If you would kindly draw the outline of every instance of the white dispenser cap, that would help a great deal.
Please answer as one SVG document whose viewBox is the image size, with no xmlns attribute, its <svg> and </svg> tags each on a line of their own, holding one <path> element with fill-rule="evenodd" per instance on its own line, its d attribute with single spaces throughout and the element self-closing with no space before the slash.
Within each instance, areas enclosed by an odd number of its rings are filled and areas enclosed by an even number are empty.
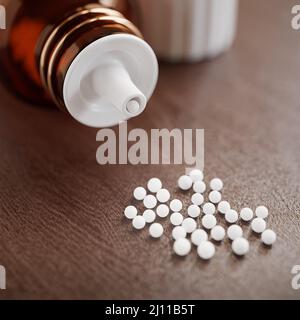
<svg viewBox="0 0 300 320">
<path fill-rule="evenodd" d="M 63 90 L 63 96 L 66 107 L 72 116 L 78 121 L 88 126 L 95 127 L 106 127 L 115 125 L 132 117 L 139 115 L 145 108 L 147 102 L 151 96 L 157 83 L 158 73 L 158 65 L 156 57 L 150 46 L 144 41 L 136 36 L 124 34 L 115 34 L 98 39 L 83 49 L 76 57 L 71 64 L 68 70 L 64 81 Z"/>
</svg>

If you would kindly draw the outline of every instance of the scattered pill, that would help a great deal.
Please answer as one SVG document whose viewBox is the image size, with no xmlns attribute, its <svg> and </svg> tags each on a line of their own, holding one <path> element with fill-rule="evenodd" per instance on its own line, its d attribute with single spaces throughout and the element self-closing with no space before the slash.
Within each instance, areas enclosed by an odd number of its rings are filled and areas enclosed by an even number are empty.
<svg viewBox="0 0 300 320">
<path fill-rule="evenodd" d="M 182 176 L 178 179 L 178 185 L 180 189 L 184 190 L 188 190 L 192 187 L 193 181 L 190 176 L 184 175 Z"/>
<path fill-rule="evenodd" d="M 268 208 L 264 206 L 258 206 L 255 211 L 255 213 L 258 218 L 262 218 L 263 219 L 267 218 L 268 214 Z"/>
<path fill-rule="evenodd" d="M 216 210 L 215 205 L 211 203 L 205 203 L 203 206 L 202 211 L 203 209 L 203 213 L 207 215 L 208 214 L 210 215 L 215 214 Z"/>
<path fill-rule="evenodd" d="M 208 229 L 212 229 L 215 225 L 216 227 L 217 221 L 214 215 L 210 214 L 206 214 L 202 219 L 201 221 L 204 228 Z"/>
<path fill-rule="evenodd" d="M 139 215 L 138 215 L 132 220 L 132 224 L 135 229 L 139 230 L 144 228 L 146 223 L 146 222 L 143 216 Z"/>
<path fill-rule="evenodd" d="M 193 181 L 194 182 L 198 181 L 202 181 L 203 179 L 203 172 L 201 170 L 197 169 L 193 169 L 189 174 L 189 175 Z"/>
<path fill-rule="evenodd" d="M 191 240 L 193 244 L 197 246 L 203 241 L 207 241 L 208 237 L 207 232 L 205 230 L 201 229 L 196 229 L 191 235 Z"/>
<path fill-rule="evenodd" d="M 127 206 L 124 211 L 124 216 L 125 214 L 126 218 L 130 219 L 134 219 L 137 215 L 137 211 L 136 207 L 135 207 L 131 205 L 132 206 Z"/>
<path fill-rule="evenodd" d="M 156 212 L 156 213 L 159 217 L 164 218 L 168 216 L 169 212 L 169 207 L 165 204 L 161 204 L 157 207 Z"/>
<path fill-rule="evenodd" d="M 249 243 L 247 239 L 240 237 L 242 238 L 236 238 L 232 243 L 232 248 L 233 252 L 237 255 L 245 255 L 249 250 Z"/>
<path fill-rule="evenodd" d="M 234 240 L 238 238 L 241 238 L 243 236 L 243 232 L 242 228 L 238 225 L 234 224 L 236 225 L 231 225 L 227 230 L 227 235 L 230 240 Z"/>
<path fill-rule="evenodd" d="M 156 178 L 152 178 L 148 181 L 147 186 L 148 190 L 153 193 L 157 193 L 162 187 L 162 181 L 161 183 L 160 179 Z"/>
<path fill-rule="evenodd" d="M 157 200 L 155 196 L 151 195 L 147 195 L 144 199 L 143 202 L 144 206 L 149 209 L 153 209 L 157 204 Z"/>
<path fill-rule="evenodd" d="M 196 181 L 195 183 L 194 181 L 193 187 L 193 191 L 197 193 L 204 193 L 206 189 L 206 185 L 204 181 Z"/>
<path fill-rule="evenodd" d="M 151 223 L 155 220 L 156 216 L 156 215 L 154 211 L 150 209 L 146 209 L 143 213 L 143 216 L 146 222 L 147 223 Z"/>
<path fill-rule="evenodd" d="M 142 187 L 138 187 L 134 189 L 133 195 L 136 200 L 143 200 L 145 197 L 147 193 L 145 189 Z"/>
<path fill-rule="evenodd" d="M 277 237 L 275 232 L 274 231 L 270 229 L 267 229 L 262 233 L 261 238 L 262 242 L 267 245 L 271 245 L 275 243 Z"/>
<path fill-rule="evenodd" d="M 188 210 L 188 215 L 193 218 L 197 218 L 200 214 L 200 209 L 197 205 L 193 204 L 189 206 L 187 212 Z"/>
<path fill-rule="evenodd" d="M 182 214 L 178 212 L 173 212 L 175 213 L 172 213 L 170 217 L 170 221 L 172 225 L 177 226 L 181 225 L 183 221 L 183 216 Z"/>
<path fill-rule="evenodd" d="M 213 240 L 218 241 L 222 241 L 225 237 L 226 233 L 224 228 L 222 227 L 223 226 L 217 225 L 213 227 L 211 231 L 211 236 Z"/>
<path fill-rule="evenodd" d="M 235 210 L 231 209 L 229 210 L 225 213 L 225 220 L 229 223 L 233 223 L 237 222 L 238 218 L 238 214 Z"/>
<path fill-rule="evenodd" d="M 204 198 L 202 194 L 198 193 L 194 193 L 191 198 L 192 203 L 195 205 L 199 206 L 204 202 Z"/>
<path fill-rule="evenodd" d="M 195 229 L 196 231 L 197 225 L 196 221 L 192 218 L 188 217 L 189 218 L 185 218 L 182 223 L 182 227 L 184 228 L 187 233 L 192 233 Z"/>
<path fill-rule="evenodd" d="M 174 240 L 176 240 L 180 238 L 185 238 L 187 234 L 185 230 L 182 226 L 175 226 L 177 227 L 173 228 L 172 232 L 172 236 Z"/>
<path fill-rule="evenodd" d="M 163 188 L 161 189 L 156 193 L 156 197 L 159 202 L 164 203 L 168 201 L 169 201 L 170 197 L 170 192 L 166 189 Z"/>
<path fill-rule="evenodd" d="M 210 186 L 211 190 L 220 191 L 221 191 L 223 187 L 223 183 L 221 179 L 217 178 L 215 178 L 210 181 Z"/>
<path fill-rule="evenodd" d="M 170 202 L 170 207 L 173 212 L 180 212 L 182 209 L 183 205 L 181 201 L 177 199 L 175 199 Z"/>
<path fill-rule="evenodd" d="M 266 228 L 266 223 L 264 219 L 260 218 L 256 218 L 252 220 L 251 224 L 251 228 L 254 232 L 258 233 L 262 233 Z"/>
<path fill-rule="evenodd" d="M 215 247 L 212 242 L 208 241 L 202 241 L 199 245 L 197 249 L 197 254 L 198 252 L 199 257 L 205 260 L 211 259 L 214 256 L 215 252 Z"/>
<path fill-rule="evenodd" d="M 229 202 L 225 201 L 222 201 L 218 203 L 218 207 L 217 208 L 220 213 L 225 214 L 229 209 L 230 211 L 230 206 Z"/>
<path fill-rule="evenodd" d="M 176 240 L 175 241 L 173 247 L 175 253 L 180 256 L 186 256 L 191 250 L 191 243 L 188 239 L 184 238 L 180 238 Z"/>
<path fill-rule="evenodd" d="M 158 238 L 162 236 L 164 229 L 163 231 L 163 226 L 159 223 L 153 223 L 149 228 L 149 232 L 150 236 L 154 238 Z"/>
<path fill-rule="evenodd" d="M 209 198 L 210 202 L 214 203 L 215 204 L 220 202 L 222 197 L 221 193 L 218 191 L 211 191 L 209 194 Z"/>
<path fill-rule="evenodd" d="M 250 208 L 246 207 L 247 208 L 243 208 L 240 212 L 240 216 L 242 220 L 248 222 L 252 220 L 254 215 L 252 210 Z"/>
</svg>

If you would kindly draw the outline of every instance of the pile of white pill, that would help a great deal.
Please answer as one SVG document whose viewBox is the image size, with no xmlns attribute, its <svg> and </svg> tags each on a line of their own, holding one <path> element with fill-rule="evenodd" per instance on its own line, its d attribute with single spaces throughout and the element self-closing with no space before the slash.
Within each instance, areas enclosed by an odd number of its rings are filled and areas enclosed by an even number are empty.
<svg viewBox="0 0 300 320">
<path fill-rule="evenodd" d="M 242 256 L 248 253 L 250 248 L 249 241 L 245 238 L 243 229 L 241 225 L 250 227 L 253 232 L 260 235 L 262 243 L 268 246 L 274 245 L 276 238 L 276 233 L 272 230 L 267 228 L 267 224 L 266 220 L 269 214 L 267 207 L 263 206 L 258 206 L 253 213 L 252 208 L 245 207 L 239 212 L 233 209 L 228 201 L 222 200 L 222 192 L 224 185 L 222 180 L 218 178 L 212 179 L 207 187 L 204 181 L 204 176 L 202 170 L 194 169 L 187 175 L 182 175 L 178 180 L 178 187 L 185 192 L 189 190 L 193 191 L 187 210 L 183 210 L 183 202 L 179 199 L 171 199 L 171 194 L 163 185 L 160 179 L 156 178 L 151 178 L 147 183 L 147 188 L 140 186 L 134 189 L 133 196 L 136 200 L 141 201 L 143 208 L 140 213 L 136 206 L 130 205 L 124 209 L 124 214 L 126 218 L 132 220 L 132 224 L 133 228 L 139 230 L 144 229 L 147 224 L 149 224 L 149 235 L 153 238 L 160 238 L 164 233 L 164 228 L 161 222 L 164 219 L 168 219 L 169 223 L 173 226 L 172 235 L 174 253 L 180 256 L 186 256 L 192 251 L 192 245 L 197 246 L 197 253 L 199 257 L 205 260 L 211 259 L 215 254 L 216 250 L 215 243 L 219 243 L 223 241 L 227 238 L 231 243 L 231 247 L 234 254 Z M 222 219 L 224 220 L 223 226 L 219 224 Z M 204 194 L 207 190 L 207 201 Z"/>
</svg>

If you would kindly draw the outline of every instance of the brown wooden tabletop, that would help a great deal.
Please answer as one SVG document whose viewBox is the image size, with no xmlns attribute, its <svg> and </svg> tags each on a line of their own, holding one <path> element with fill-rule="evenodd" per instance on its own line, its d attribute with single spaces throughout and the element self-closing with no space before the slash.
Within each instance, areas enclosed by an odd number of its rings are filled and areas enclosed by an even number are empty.
<svg viewBox="0 0 300 320">
<path fill-rule="evenodd" d="M 149 177 L 158 176 L 172 192 L 172 196 L 181 196 L 175 186 L 177 178 L 184 171 L 184 166 L 172 165 L 121 165 L 99 166 L 95 157 L 99 142 L 95 142 L 97 130 L 79 125 L 67 115 L 54 109 L 31 106 L 19 100 L 0 87 L 0 265 L 5 266 L 7 274 L 7 289 L 0 291 L 0 298 L 81 299 L 164 299 L 190 298 L 197 299 L 226 298 L 258 299 L 267 298 L 300 298 L 300 292 L 291 288 L 291 268 L 300 263 L 300 62 L 300 31 L 292 30 L 290 23 L 293 1 L 271 0 L 242 0 L 240 5 L 239 28 L 233 48 L 227 53 L 214 60 L 192 65 L 173 65 L 161 64 L 158 87 L 146 111 L 139 117 L 129 122 L 129 128 L 205 128 L 205 172 L 207 180 L 216 176 L 223 178 L 225 186 L 223 195 L 238 211 L 244 206 L 266 205 L 271 210 L 267 225 L 277 232 L 278 240 L 271 250 L 264 247 L 257 236 L 248 232 L 247 226 L 243 225 L 250 242 L 250 253 L 242 260 L 231 254 L 229 240 L 218 245 L 215 257 L 209 262 L 203 262 L 197 256 L 195 248 L 190 255 L 183 259 L 172 255 L 172 243 L 169 226 L 159 241 L 150 240 L 147 229 L 136 233 L 123 216 L 123 209 L 131 200 L 133 187 L 144 184 Z M 189 197 L 183 195 L 187 206 Z"/>
</svg>

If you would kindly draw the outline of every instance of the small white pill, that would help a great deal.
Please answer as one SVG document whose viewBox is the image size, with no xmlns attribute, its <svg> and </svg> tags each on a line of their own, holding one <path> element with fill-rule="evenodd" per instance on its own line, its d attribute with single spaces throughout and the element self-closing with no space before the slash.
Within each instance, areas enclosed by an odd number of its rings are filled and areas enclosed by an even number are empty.
<svg viewBox="0 0 300 320">
<path fill-rule="evenodd" d="M 136 207 L 135 207 L 131 205 L 132 206 L 127 206 L 124 211 L 124 216 L 125 214 L 126 218 L 130 219 L 134 219 L 137 215 L 137 211 Z"/>
<path fill-rule="evenodd" d="M 142 187 L 138 187 L 134 189 L 133 195 L 136 200 L 143 200 L 145 198 L 146 194 L 147 194 L 145 189 Z"/>
<path fill-rule="evenodd" d="M 242 220 L 248 222 L 252 220 L 254 215 L 252 210 L 251 209 L 246 207 L 247 208 L 243 208 L 240 212 L 240 216 Z"/>
<path fill-rule="evenodd" d="M 229 210 L 225 213 L 225 220 L 229 223 L 233 223 L 237 222 L 238 218 L 238 214 L 235 210 L 231 209 Z"/>
<path fill-rule="evenodd" d="M 201 219 L 203 227 L 207 229 L 212 229 L 215 225 L 216 227 L 217 221 L 214 215 L 210 214 L 207 214 Z"/>
<path fill-rule="evenodd" d="M 198 252 L 199 257 L 205 260 L 211 259 L 214 256 L 215 252 L 215 247 L 212 242 L 208 241 L 202 241 L 199 245 L 197 249 L 197 254 Z"/>
<path fill-rule="evenodd" d="M 187 234 L 185 230 L 182 226 L 176 226 L 172 231 L 172 236 L 174 240 L 176 240 L 180 238 L 185 238 Z"/>
<path fill-rule="evenodd" d="M 132 224 L 135 229 L 139 230 L 144 228 L 146 223 L 146 222 L 143 216 L 139 215 L 137 216 L 132 220 Z"/>
<path fill-rule="evenodd" d="M 191 250 L 191 243 L 188 239 L 184 238 L 180 238 L 174 241 L 173 249 L 176 254 L 180 256 L 186 256 Z"/>
<path fill-rule="evenodd" d="M 146 209 L 143 213 L 143 216 L 146 222 L 147 223 L 151 223 L 155 220 L 156 216 L 156 215 L 154 211 L 150 209 Z"/>
<path fill-rule="evenodd" d="M 264 206 L 258 206 L 255 211 L 256 216 L 263 219 L 267 218 L 268 214 L 268 208 Z"/>
<path fill-rule="evenodd" d="M 188 215 L 193 218 L 197 218 L 200 214 L 200 209 L 197 205 L 193 204 L 194 205 L 190 205 L 188 208 Z"/>
<path fill-rule="evenodd" d="M 181 176 L 178 180 L 178 185 L 180 189 L 184 190 L 188 190 L 192 187 L 193 181 L 191 178 L 192 177 L 186 176 L 188 175 L 185 175 Z"/>
<path fill-rule="evenodd" d="M 207 241 L 208 237 L 207 232 L 205 230 L 201 229 L 197 229 L 192 233 L 191 238 L 191 240 L 193 244 L 197 246 L 203 241 Z"/>
<path fill-rule="evenodd" d="M 170 217 L 170 221 L 172 225 L 177 226 L 181 225 L 182 221 L 183 223 L 183 218 L 182 214 L 178 212 L 173 212 L 175 213 L 172 213 Z"/>
<path fill-rule="evenodd" d="M 161 183 L 160 179 L 156 178 L 152 178 L 148 181 L 147 186 L 148 190 L 153 193 L 155 193 L 162 188 L 162 181 Z"/>
<path fill-rule="evenodd" d="M 229 202 L 225 201 L 222 201 L 218 203 L 218 207 L 217 208 L 220 213 L 225 214 L 229 209 L 230 211 L 230 206 Z"/>
<path fill-rule="evenodd" d="M 169 212 L 169 208 L 168 206 L 164 204 L 161 204 L 157 207 L 156 212 L 156 213 L 159 217 L 164 218 L 168 216 Z"/>
<path fill-rule="evenodd" d="M 150 236 L 154 238 L 158 238 L 162 236 L 163 234 L 163 226 L 159 223 L 153 223 L 149 228 L 149 232 Z"/>
<path fill-rule="evenodd" d="M 170 202 L 170 207 L 173 212 L 180 212 L 182 209 L 183 205 L 181 201 L 177 199 L 175 199 Z"/>
<path fill-rule="evenodd" d="M 189 218 L 185 218 L 182 223 L 182 227 L 184 228 L 187 233 L 192 233 L 195 229 L 196 231 L 197 225 L 196 221 L 192 218 L 188 217 Z"/>
<path fill-rule="evenodd" d="M 204 214 L 208 215 L 208 214 L 210 215 L 215 214 L 216 209 L 214 204 L 210 203 L 206 203 L 204 204 L 202 209 Z"/>
<path fill-rule="evenodd" d="M 193 169 L 189 174 L 190 177 L 192 178 L 193 182 L 200 181 L 204 180 L 203 179 L 203 172 L 201 170 L 197 169 Z"/>
<path fill-rule="evenodd" d="M 249 243 L 246 239 L 241 237 L 236 239 L 232 242 L 232 248 L 233 252 L 237 255 L 245 255 L 249 250 Z"/>
<path fill-rule="evenodd" d="M 155 196 L 151 195 L 147 195 L 144 199 L 143 202 L 144 206 L 149 209 L 153 209 L 157 204 L 157 200 Z"/>
<path fill-rule="evenodd" d="M 156 197 L 159 202 L 163 203 L 167 202 L 170 198 L 170 192 L 166 189 L 163 188 L 161 189 L 156 193 Z"/>
<path fill-rule="evenodd" d="M 230 240 L 234 240 L 238 238 L 241 238 L 243 236 L 243 232 L 242 228 L 238 225 L 234 224 L 236 225 L 231 225 L 227 230 L 227 235 Z"/>
<path fill-rule="evenodd" d="M 224 228 L 222 226 L 218 225 L 216 225 L 216 226 L 212 228 L 211 232 L 211 236 L 213 240 L 218 241 L 222 241 L 225 237 L 226 233 Z"/>
<path fill-rule="evenodd" d="M 199 193 L 204 193 L 206 189 L 206 185 L 204 181 L 196 181 L 195 183 L 194 181 L 193 188 L 194 192 Z"/>
<path fill-rule="evenodd" d="M 204 198 L 202 194 L 198 193 L 194 193 L 191 198 L 192 203 L 195 205 L 199 206 L 204 202 Z"/>
<path fill-rule="evenodd" d="M 254 232 L 258 233 L 262 233 L 266 228 L 266 223 L 264 219 L 260 218 L 256 218 L 252 220 L 251 224 L 251 228 Z"/>
<path fill-rule="evenodd" d="M 220 191 L 221 191 L 223 187 L 223 183 L 221 179 L 217 178 L 215 178 L 210 181 L 210 186 L 211 190 Z"/>
<path fill-rule="evenodd" d="M 269 245 L 271 245 L 275 243 L 277 237 L 275 232 L 274 231 L 270 229 L 266 229 L 262 234 L 261 236 L 261 240 L 264 244 Z"/>
<path fill-rule="evenodd" d="M 221 193 L 218 191 L 211 191 L 209 194 L 209 199 L 212 203 L 216 203 L 215 204 L 220 202 L 222 197 Z"/>
</svg>

